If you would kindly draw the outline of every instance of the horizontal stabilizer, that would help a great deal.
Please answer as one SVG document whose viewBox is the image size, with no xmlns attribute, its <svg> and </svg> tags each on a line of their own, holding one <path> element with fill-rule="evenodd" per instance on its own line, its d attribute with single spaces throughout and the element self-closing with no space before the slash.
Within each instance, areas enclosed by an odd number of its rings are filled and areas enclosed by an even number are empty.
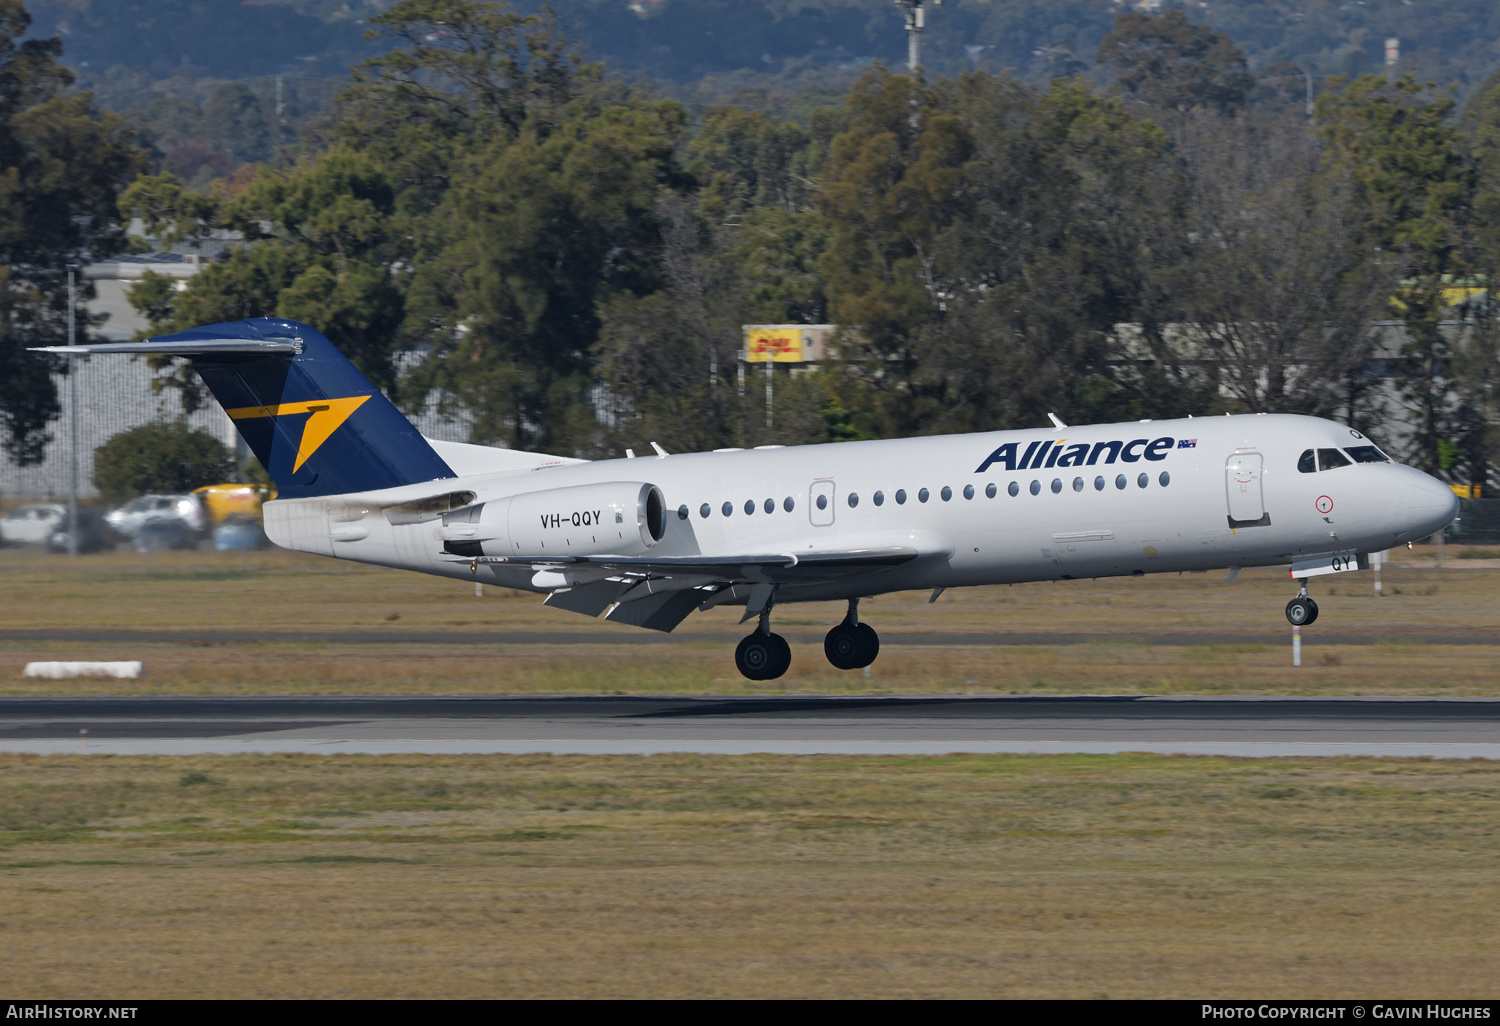
<svg viewBox="0 0 1500 1026">
<path fill-rule="evenodd" d="M 301 343 L 291 339 L 225 339 L 221 338 L 165 341 L 148 340 L 134 343 L 105 343 L 65 346 L 39 347 L 29 351 L 68 355 L 110 354 L 191 356 L 202 354 L 248 353 L 253 354 L 278 353 L 301 353 Z"/>
</svg>

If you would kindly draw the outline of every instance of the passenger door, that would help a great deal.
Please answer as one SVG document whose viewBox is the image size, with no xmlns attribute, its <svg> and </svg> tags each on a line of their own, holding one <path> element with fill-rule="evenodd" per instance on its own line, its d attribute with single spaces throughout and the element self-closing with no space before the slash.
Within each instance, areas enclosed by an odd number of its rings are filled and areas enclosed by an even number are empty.
<svg viewBox="0 0 1500 1026">
<path fill-rule="evenodd" d="M 1268 525 L 1269 519 L 1264 508 L 1262 479 L 1263 469 L 1263 459 L 1261 454 L 1256 452 L 1236 452 L 1229 457 L 1226 464 L 1226 484 L 1229 524 L 1231 528 Z"/>
<path fill-rule="evenodd" d="M 811 524 L 815 526 L 831 526 L 834 522 L 835 485 L 831 479 L 819 479 L 812 483 L 809 494 L 809 512 Z"/>
</svg>

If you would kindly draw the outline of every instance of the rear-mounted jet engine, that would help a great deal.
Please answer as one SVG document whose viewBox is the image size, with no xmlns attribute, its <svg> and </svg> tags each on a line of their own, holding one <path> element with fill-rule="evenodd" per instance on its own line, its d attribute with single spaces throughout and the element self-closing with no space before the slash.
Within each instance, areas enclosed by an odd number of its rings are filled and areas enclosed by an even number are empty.
<svg viewBox="0 0 1500 1026">
<path fill-rule="evenodd" d="M 444 515 L 438 533 L 446 553 L 466 557 L 496 556 L 513 557 L 640 555 L 659 542 L 665 530 L 665 503 L 660 489 L 648 483 L 621 482 L 537 491 L 469 506 Z"/>
</svg>

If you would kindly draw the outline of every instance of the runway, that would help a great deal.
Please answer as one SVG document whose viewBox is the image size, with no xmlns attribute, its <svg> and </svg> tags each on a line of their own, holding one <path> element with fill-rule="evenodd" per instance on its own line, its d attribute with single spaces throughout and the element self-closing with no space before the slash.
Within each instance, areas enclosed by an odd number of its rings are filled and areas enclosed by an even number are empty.
<svg viewBox="0 0 1500 1026">
<path fill-rule="evenodd" d="M 603 645 L 664 646 L 694 644 L 734 645 L 744 633 L 661 633 L 611 625 L 592 631 L 447 631 L 377 630 L 303 631 L 273 630 L 170 630 L 123 628 L 45 628 L 0 630 L 0 642 L 44 643 L 237 645 L 242 644 L 320 644 L 343 645 L 394 644 L 453 646 L 490 645 Z M 1119 643 L 1173 647 L 1250 644 L 1288 646 L 1291 633 L 1189 633 L 1155 634 L 1030 632 L 1026 633 L 953 633 L 881 631 L 881 646 L 959 647 L 1058 646 Z M 1450 646 L 1500 645 L 1500 632 L 1464 630 L 1424 633 L 1395 633 L 1374 627 L 1364 633 L 1347 632 L 1321 633 L 1305 627 L 1304 639 L 1309 645 L 1368 646 L 1393 643 Z M 822 645 L 824 634 L 792 628 L 782 631 L 792 644 Z"/>
<path fill-rule="evenodd" d="M 1155 753 L 1263 757 L 1352 755 L 1500 759 L 1500 700 L 1096 697 L 959 697 L 945 698 L 821 697 L 688 698 L 647 697 L 285 697 L 0 698 L 0 751 L 45 754 L 153 754 L 302 753 L 341 754 L 635 754 L 937 755 L 961 753 Z"/>
</svg>

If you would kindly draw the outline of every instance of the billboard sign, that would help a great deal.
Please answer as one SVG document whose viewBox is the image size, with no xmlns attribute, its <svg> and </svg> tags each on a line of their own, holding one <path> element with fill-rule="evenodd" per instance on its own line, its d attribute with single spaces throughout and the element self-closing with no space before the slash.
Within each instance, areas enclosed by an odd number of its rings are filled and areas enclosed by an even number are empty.
<svg viewBox="0 0 1500 1026">
<path fill-rule="evenodd" d="M 752 327 L 746 327 L 746 361 L 750 363 L 778 362 L 785 363 L 806 363 L 802 329 L 798 327 L 775 326 L 771 327 Z"/>
</svg>

